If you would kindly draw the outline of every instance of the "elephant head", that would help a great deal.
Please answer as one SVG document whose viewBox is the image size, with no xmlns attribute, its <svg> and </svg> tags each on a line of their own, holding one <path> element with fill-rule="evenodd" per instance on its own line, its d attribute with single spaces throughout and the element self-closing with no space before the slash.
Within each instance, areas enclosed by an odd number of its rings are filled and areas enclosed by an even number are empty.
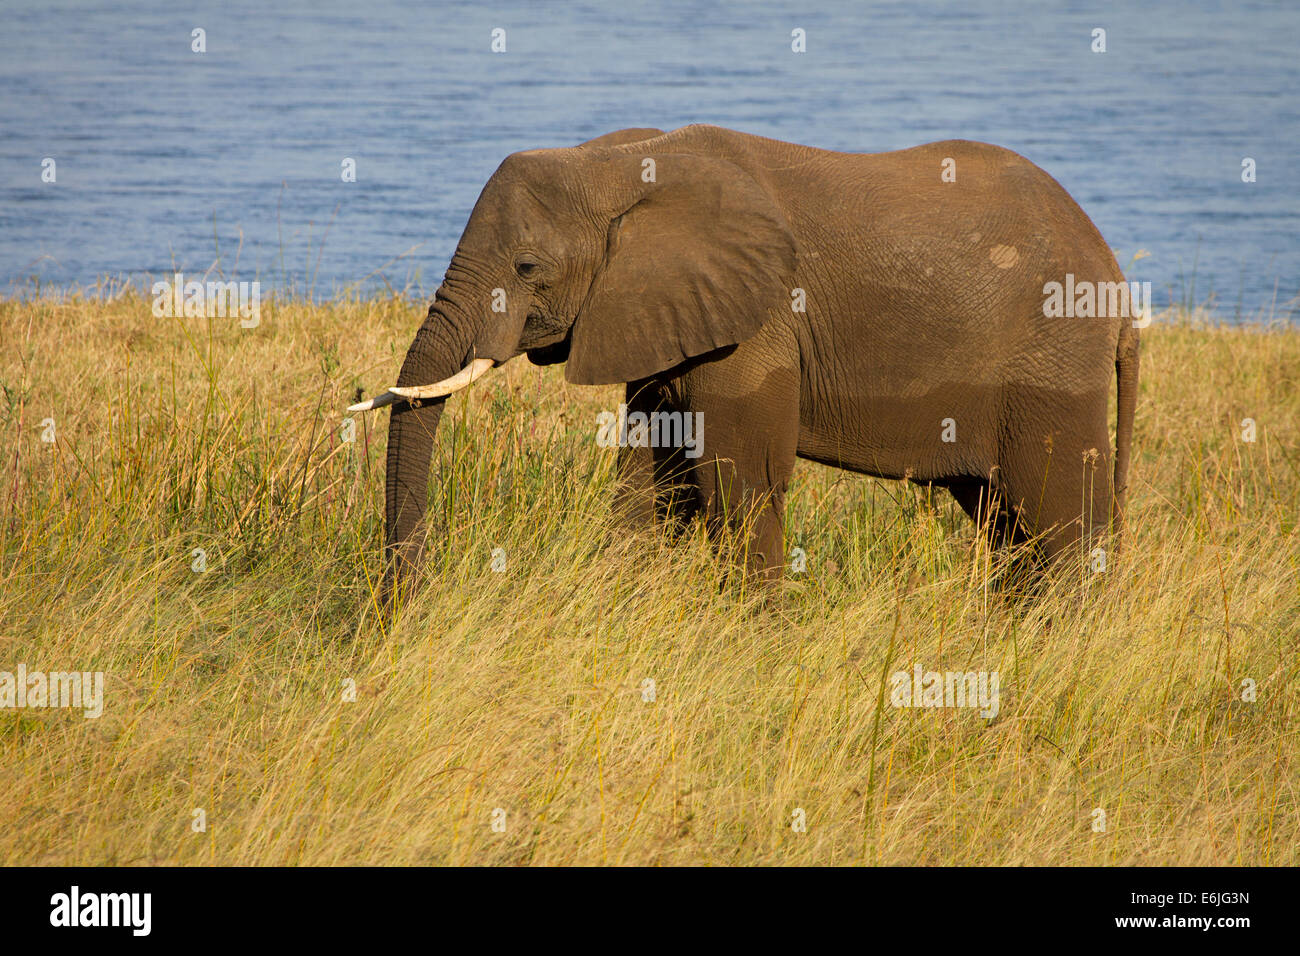
<svg viewBox="0 0 1300 956">
<path fill-rule="evenodd" d="M 796 245 L 784 216 L 756 180 L 732 162 L 696 152 L 674 151 L 674 135 L 635 129 L 575 147 L 511 154 L 490 178 L 477 201 L 434 300 L 405 357 L 396 387 L 352 410 L 391 405 L 386 472 L 386 586 L 417 562 L 423 546 L 423 522 L 433 441 L 447 396 L 523 352 L 537 365 L 566 361 L 566 379 L 576 384 L 604 384 L 645 379 L 704 353 L 741 342 L 759 330 L 772 306 L 786 296 L 782 282 L 793 270 Z"/>
</svg>

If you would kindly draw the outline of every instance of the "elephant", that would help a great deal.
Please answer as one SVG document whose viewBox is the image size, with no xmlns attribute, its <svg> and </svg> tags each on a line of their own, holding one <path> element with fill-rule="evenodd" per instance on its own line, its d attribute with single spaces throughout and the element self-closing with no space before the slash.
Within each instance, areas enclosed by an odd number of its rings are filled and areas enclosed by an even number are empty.
<svg viewBox="0 0 1300 956">
<path fill-rule="evenodd" d="M 563 362 L 567 382 L 586 385 L 624 384 L 627 415 L 695 414 L 705 426 L 694 458 L 679 447 L 622 447 L 616 459 L 616 508 L 632 524 L 703 517 L 711 533 L 743 527 L 743 567 L 769 581 L 782 576 L 784 496 L 797 458 L 873 476 L 947 489 L 997 546 L 1027 544 L 1038 565 L 1080 555 L 1122 528 L 1138 379 L 1139 323 L 1126 320 L 1123 273 L 1098 230 L 1060 184 L 1023 156 L 990 144 L 955 139 L 880 154 L 834 152 L 706 125 L 667 131 L 649 128 L 623 129 L 572 147 L 520 151 L 505 158 L 483 189 L 393 387 L 351 410 L 391 406 L 386 463 L 385 587 L 403 579 L 421 558 L 431 449 L 447 396 L 522 353 L 539 366 Z M 1110 307 L 1047 308 L 1048 289 L 1064 281 L 1072 291 L 1093 284 Z M 1116 380 L 1116 439 L 1112 452 L 1108 429 L 1111 374 Z"/>
</svg>

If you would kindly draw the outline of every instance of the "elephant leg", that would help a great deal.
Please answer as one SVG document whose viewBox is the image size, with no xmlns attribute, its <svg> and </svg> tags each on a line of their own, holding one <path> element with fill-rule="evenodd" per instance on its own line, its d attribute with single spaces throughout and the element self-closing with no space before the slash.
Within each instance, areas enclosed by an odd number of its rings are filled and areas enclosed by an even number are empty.
<svg viewBox="0 0 1300 956">
<path fill-rule="evenodd" d="M 952 480 L 946 484 L 948 489 L 963 510 L 987 538 L 991 546 L 996 548 L 1023 543 L 1028 537 L 1017 512 L 1007 506 L 1006 502 L 990 482 L 978 479 Z"/>
<path fill-rule="evenodd" d="M 654 450 L 648 447 L 623 446 L 618 449 L 616 461 L 616 484 L 614 505 L 615 515 L 631 528 L 642 529 L 652 525 L 655 515 Z M 656 405 L 656 397 L 647 383 L 627 383 L 624 400 L 628 414 L 634 411 L 652 412 Z"/>
<path fill-rule="evenodd" d="M 785 562 L 783 523 L 786 492 L 795 462 L 799 429 L 799 378 L 793 361 L 787 364 L 751 361 L 755 354 L 770 356 L 772 351 L 755 349 L 746 355 L 743 345 L 732 358 L 706 367 L 698 376 L 688 375 L 685 385 L 688 406 L 703 416 L 702 455 L 692 460 L 698 505 L 715 540 L 725 531 L 745 533 L 742 553 L 734 556 L 750 571 L 769 581 L 780 579 Z"/>
<path fill-rule="evenodd" d="M 742 551 L 734 556 L 747 570 L 769 580 L 777 580 L 782 576 L 784 563 L 783 517 L 789 476 L 793 469 L 794 455 L 783 456 L 773 447 L 758 460 L 747 458 L 745 452 L 711 453 L 709 460 L 696 468 L 700 502 L 711 537 L 721 539 L 725 531 L 744 534 Z"/>
<path fill-rule="evenodd" d="M 1080 453 L 1039 462 L 1032 470 L 1027 468 L 1024 483 L 1034 490 L 1024 496 L 1021 510 L 1026 528 L 1033 532 L 1038 551 L 1049 564 L 1057 563 L 1071 554 L 1083 561 L 1091 549 L 1100 545 L 1105 540 L 1110 504 L 1109 476 L 1102 471 L 1110 465 L 1110 455 L 1099 455 L 1094 465 L 1085 465 Z"/>
<path fill-rule="evenodd" d="M 615 498 L 615 513 L 629 526 L 640 529 L 648 528 L 657 520 L 668 524 L 675 530 L 685 526 L 695 511 L 696 502 L 690 464 L 681 447 L 659 447 L 630 444 L 619 449 L 616 465 L 617 484 Z M 666 387 L 655 380 L 643 380 L 626 385 L 624 401 L 628 417 L 638 412 L 655 422 L 655 417 L 679 411 Z"/>
<path fill-rule="evenodd" d="M 1005 499 L 1015 507 L 1026 533 L 1033 535 L 1038 552 L 1051 565 L 1072 556 L 1085 561 L 1090 550 L 1104 542 L 1111 509 L 1112 456 L 1106 427 L 1104 396 L 1097 415 L 1094 409 L 1081 409 L 1075 423 L 1051 430 L 1050 437 L 1027 428 L 1002 448 L 1002 487 Z"/>
</svg>

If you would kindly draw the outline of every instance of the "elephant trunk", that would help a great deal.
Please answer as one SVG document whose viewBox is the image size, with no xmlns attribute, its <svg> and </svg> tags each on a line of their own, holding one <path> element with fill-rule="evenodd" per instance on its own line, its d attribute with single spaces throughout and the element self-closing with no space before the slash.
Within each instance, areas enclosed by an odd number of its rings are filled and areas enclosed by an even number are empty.
<svg viewBox="0 0 1300 956">
<path fill-rule="evenodd" d="M 424 515 L 433 440 L 442 414 L 445 398 L 423 404 L 419 409 L 404 403 L 394 406 L 389 426 L 386 468 L 386 493 L 385 538 L 386 566 L 384 588 L 386 595 L 416 565 L 423 551 Z"/>
<path fill-rule="evenodd" d="M 424 546 L 426 500 L 433 444 L 446 401 L 446 393 L 431 398 L 405 397 L 393 404 L 389 425 L 386 465 L 385 552 L 386 562 L 383 591 L 386 599 L 418 563 Z M 465 369 L 470 360 L 472 331 L 459 317 L 462 313 L 452 307 L 445 281 L 408 351 L 396 385 L 403 389 L 445 381 Z"/>
</svg>

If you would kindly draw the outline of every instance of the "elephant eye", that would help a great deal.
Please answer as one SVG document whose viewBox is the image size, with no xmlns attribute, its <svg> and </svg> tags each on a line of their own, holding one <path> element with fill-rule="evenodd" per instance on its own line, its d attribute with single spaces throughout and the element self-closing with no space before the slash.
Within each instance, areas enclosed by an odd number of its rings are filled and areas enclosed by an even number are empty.
<svg viewBox="0 0 1300 956">
<path fill-rule="evenodd" d="M 526 279 L 535 275 L 540 268 L 539 263 L 524 259 L 516 261 L 515 270 L 518 276 Z"/>
</svg>

